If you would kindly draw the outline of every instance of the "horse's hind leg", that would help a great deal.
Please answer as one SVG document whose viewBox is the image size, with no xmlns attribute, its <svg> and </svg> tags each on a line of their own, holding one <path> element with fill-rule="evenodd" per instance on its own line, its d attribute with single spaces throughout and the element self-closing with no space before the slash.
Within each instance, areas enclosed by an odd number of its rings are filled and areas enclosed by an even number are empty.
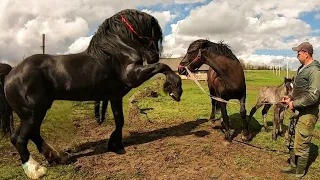
<svg viewBox="0 0 320 180">
<path fill-rule="evenodd" d="M 227 113 L 226 105 L 227 104 L 222 102 L 220 103 L 222 118 L 223 118 L 223 122 L 225 127 L 225 139 L 231 142 L 231 136 L 229 122 L 229 117 Z"/>
<path fill-rule="evenodd" d="M 251 110 L 249 116 L 249 121 L 250 123 L 251 119 L 257 110 L 263 105 L 259 99 L 256 104 Z"/>
<path fill-rule="evenodd" d="M 35 130 L 34 127 L 35 123 L 39 123 L 33 120 L 33 113 L 29 113 L 32 114 L 26 117 L 22 118 L 21 119 L 20 132 L 18 136 L 17 137 L 18 131 L 18 129 L 12 138 L 11 139 L 12 144 L 15 146 L 20 155 L 21 160 L 24 171 L 29 178 L 33 179 L 37 179 L 44 175 L 46 172 L 46 168 L 42 166 L 37 162 L 30 156 L 30 153 L 27 147 L 28 143 L 29 140 Z"/>
<path fill-rule="evenodd" d="M 104 100 L 102 104 L 101 115 L 101 121 L 99 122 L 103 123 L 103 121 L 104 121 L 107 114 L 106 113 L 107 108 L 108 104 L 108 100 Z"/>
<path fill-rule="evenodd" d="M 268 133 L 269 129 L 267 123 L 267 113 L 270 108 L 272 105 L 270 104 L 265 104 L 264 109 L 263 107 L 262 113 L 264 124 L 265 131 L 267 131 Z"/>
<path fill-rule="evenodd" d="M 111 100 L 111 106 L 113 113 L 116 126 L 116 127 L 115 131 L 111 134 L 108 144 L 108 148 L 112 151 L 121 154 L 125 153 L 124 147 L 122 143 L 122 129 L 124 124 L 124 120 L 122 102 L 122 97 L 121 99 L 113 100 Z"/>
<path fill-rule="evenodd" d="M 63 158 L 58 151 L 57 151 L 51 146 L 47 143 L 45 141 L 41 136 L 40 133 L 40 127 L 44 117 L 47 111 L 47 109 L 41 109 L 37 111 L 36 112 L 35 117 L 39 123 L 36 123 L 34 127 L 34 130 L 31 135 L 30 138 L 36 145 L 39 152 L 45 156 L 49 163 L 53 163 L 54 162 L 59 164 L 64 162 L 65 158 L 64 160 Z"/>
<path fill-rule="evenodd" d="M 218 109 L 218 102 L 214 99 L 211 98 L 211 106 L 212 104 L 211 108 L 212 106 L 211 111 L 210 120 L 215 120 L 216 109 L 217 111 Z M 213 88 L 212 90 L 210 87 L 210 95 L 212 96 L 216 96 L 216 94 Z"/>
<path fill-rule="evenodd" d="M 243 124 L 242 139 L 243 141 L 247 141 L 250 140 L 249 125 L 249 123 L 246 117 L 246 111 L 245 104 L 246 98 L 244 95 L 240 100 L 240 113 L 242 120 Z"/>
</svg>

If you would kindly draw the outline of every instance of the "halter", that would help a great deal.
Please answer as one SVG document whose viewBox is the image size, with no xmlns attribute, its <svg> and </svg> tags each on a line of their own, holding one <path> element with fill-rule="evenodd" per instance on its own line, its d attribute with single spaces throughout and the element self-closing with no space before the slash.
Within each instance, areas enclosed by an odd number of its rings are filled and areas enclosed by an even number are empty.
<svg viewBox="0 0 320 180">
<path fill-rule="evenodd" d="M 141 39 L 146 39 L 151 43 L 148 45 L 148 49 L 151 45 L 152 43 L 154 47 L 154 48 L 158 54 L 159 54 L 159 53 L 156 46 L 155 42 L 156 38 L 154 36 L 154 30 L 152 27 L 152 38 L 148 37 L 145 37 L 140 35 L 136 32 L 132 26 L 122 14 L 121 16 L 122 20 L 127 27 L 130 31 Z"/>
<path fill-rule="evenodd" d="M 186 66 L 190 66 L 192 63 L 195 63 L 201 59 L 201 50 L 203 49 L 199 49 L 197 56 Z M 178 68 L 184 68 L 185 66 L 184 66 L 180 64 L 179 63 Z M 195 69 L 196 70 L 199 68 Z"/>
</svg>

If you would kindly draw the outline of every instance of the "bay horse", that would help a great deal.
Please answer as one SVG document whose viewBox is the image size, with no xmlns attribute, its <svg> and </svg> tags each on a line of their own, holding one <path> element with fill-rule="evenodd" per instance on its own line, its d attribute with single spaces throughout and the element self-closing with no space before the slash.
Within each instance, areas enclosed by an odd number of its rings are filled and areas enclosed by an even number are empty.
<svg viewBox="0 0 320 180">
<path fill-rule="evenodd" d="M 124 122 L 122 99 L 131 89 L 137 87 L 158 73 L 162 73 L 166 76 L 166 80 L 163 86 L 165 92 L 169 94 L 175 101 L 179 101 L 182 94 L 181 79 L 179 75 L 175 74 L 169 66 L 159 62 L 159 58 L 161 51 L 163 37 L 161 28 L 156 18 L 146 13 L 137 10 L 127 9 L 119 12 L 104 21 L 99 27 L 97 31 L 92 38 L 86 50 L 80 53 L 65 55 L 57 55 L 39 54 L 33 55 L 23 60 L 6 75 L 4 82 L 4 89 L 5 97 L 1 98 L 2 103 L 8 103 L 14 112 L 18 115 L 21 120 L 20 124 L 11 137 L 11 142 L 19 153 L 24 171 L 29 178 L 37 179 L 46 173 L 46 168 L 42 166 L 31 157 L 27 146 L 29 138 L 35 143 L 40 153 L 42 153 L 49 162 L 63 163 L 65 158 L 44 140 L 40 134 L 40 128 L 47 111 L 51 106 L 54 100 L 89 101 L 93 101 L 110 100 L 116 126 L 110 137 L 108 144 L 109 150 L 119 153 L 125 152 L 122 140 L 122 130 Z M 3 129 L 8 129 L 10 119 L 2 118 L 1 123 Z"/>
<path fill-rule="evenodd" d="M 274 106 L 274 112 L 273 127 L 272 140 L 276 140 L 278 135 L 283 135 L 283 122 L 286 106 L 280 102 L 282 98 L 283 97 L 287 95 L 292 95 L 294 78 L 286 78 L 285 76 L 283 83 L 278 86 L 263 86 L 259 91 L 258 98 L 256 103 L 254 107 L 251 109 L 249 117 L 249 123 L 251 119 L 251 118 L 260 107 L 264 106 L 262 112 L 263 119 L 264 123 L 264 127 L 267 132 L 268 130 L 267 119 L 267 115 L 268 111 L 273 104 Z"/>
<path fill-rule="evenodd" d="M 192 42 L 189 46 L 186 54 L 180 63 L 178 67 L 178 71 L 180 75 L 187 75 L 186 67 L 192 72 L 194 72 L 204 64 L 207 64 L 210 68 L 208 74 L 208 86 L 210 91 L 210 95 L 219 97 L 224 99 L 228 101 L 231 99 L 238 99 L 240 102 L 240 114 L 243 122 L 242 139 L 244 142 L 250 139 L 248 124 L 246 117 L 246 110 L 245 106 L 246 98 L 246 86 L 243 68 L 237 58 L 233 53 L 227 44 L 222 43 L 224 42 L 215 43 L 208 40 L 200 39 Z M 211 100 L 212 108 L 210 119 L 214 119 L 217 106 L 219 106 L 221 109 L 222 116 L 226 131 L 225 132 L 225 139 L 231 141 L 232 139 L 230 132 L 229 121 L 229 117 L 227 113 L 226 103 L 222 102 L 218 102 L 214 99 Z"/>
</svg>

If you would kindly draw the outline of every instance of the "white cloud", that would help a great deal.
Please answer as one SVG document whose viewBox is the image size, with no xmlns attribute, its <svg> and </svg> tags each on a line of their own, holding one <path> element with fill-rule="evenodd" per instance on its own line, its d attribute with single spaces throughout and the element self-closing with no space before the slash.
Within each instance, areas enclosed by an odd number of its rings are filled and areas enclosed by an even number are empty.
<svg viewBox="0 0 320 180">
<path fill-rule="evenodd" d="M 261 49 L 279 50 L 290 49 L 306 39 L 310 39 L 309 34 L 313 31 L 310 25 L 297 18 L 303 13 L 319 9 L 320 5 L 320 1 L 312 0 L 301 2 L 297 0 L 285 0 L 281 1 L 271 0 L 266 0 L 258 1 L 252 0 L 244 1 L 218 0 L 213 1 L 206 5 L 195 8 L 191 10 L 190 15 L 174 24 L 171 25 L 172 33 L 165 38 L 164 47 L 164 51 L 175 56 L 185 53 L 187 48 L 192 41 L 201 38 L 208 38 L 214 42 L 223 40 L 232 47 L 231 48 L 237 56 L 246 57 L 259 63 L 259 55 L 252 56 L 256 50 Z M 295 40 L 285 41 L 284 38 L 294 37 Z M 316 40 L 313 44 L 318 44 Z M 270 56 L 270 59 L 275 58 Z"/>
<path fill-rule="evenodd" d="M 0 4 L 0 11 L 5 13 L 0 13 L 0 61 L 17 62 L 30 55 L 41 52 L 41 34 L 46 32 L 46 53 L 54 54 L 61 53 L 74 53 L 84 51 L 92 36 L 89 36 L 104 20 L 122 9 L 135 8 L 142 5 L 146 7 L 145 11 L 155 16 L 163 28 L 181 14 L 174 9 L 163 11 L 151 11 L 147 7 L 151 5 L 166 5 L 174 3 L 181 4 L 186 4 L 186 9 L 193 8 L 187 17 L 171 25 L 172 33 L 164 38 L 164 53 L 172 53 L 174 57 L 184 54 L 190 43 L 198 38 L 208 38 L 212 41 L 218 41 L 223 40 L 230 45 L 235 54 L 240 57 L 246 57 L 253 61 L 254 58 L 260 59 L 253 54 L 257 49 L 290 49 L 306 39 L 313 43 L 315 47 L 315 57 L 320 59 L 319 37 L 311 37 L 310 32 L 317 32 L 308 24 L 297 18 L 304 13 L 319 10 L 320 6 L 320 0 L 306 0 L 302 2 L 295 0 L 262 0 L 258 2 L 254 0 L 243 1 L 223 0 L 212 1 L 208 4 L 194 8 L 193 2 L 205 2 L 205 0 L 139 0 L 135 1 L 115 0 L 97 0 L 93 1 L 87 0 L 76 0 L 68 1 L 62 0 L 48 1 L 36 0 L 30 1 L 8 0 L 2 0 Z M 287 41 L 283 39 L 293 36 L 294 40 Z M 319 14 L 314 17 L 319 18 Z"/>
<path fill-rule="evenodd" d="M 320 13 L 319 13 L 315 15 L 315 19 L 320 20 Z"/>
<path fill-rule="evenodd" d="M 88 46 L 93 36 L 94 35 L 87 37 L 83 37 L 79 38 L 72 44 L 68 47 L 69 51 L 66 53 L 64 54 L 70 54 L 83 52 Z"/>
<path fill-rule="evenodd" d="M 46 33 L 46 53 L 54 54 L 66 52 L 74 52 L 84 48 L 80 45 L 84 43 L 78 38 L 86 37 L 100 25 L 103 21 L 121 10 L 129 8 L 135 8 L 142 5 L 147 6 L 162 3 L 162 1 L 158 0 L 151 1 L 147 0 L 130 1 L 120 0 L 108 0 L 108 2 L 101 0 L 90 1 L 88 0 L 74 0 L 70 1 L 60 0 L 50 1 L 36 0 L 30 1 L 8 0 L 2 0 L 0 4 L 0 18 L 0 61 L 19 62 L 25 57 L 29 56 L 36 53 L 42 53 L 40 46 L 42 45 L 41 33 Z M 167 11 L 165 12 L 153 12 L 159 16 L 159 20 L 162 26 L 176 16 Z M 174 3 L 174 0 L 168 0 L 164 3 Z"/>
<path fill-rule="evenodd" d="M 153 16 L 157 19 L 162 29 L 164 29 L 167 24 L 171 21 L 176 18 L 176 15 L 170 13 L 170 11 L 160 11 L 162 12 L 158 11 L 152 11 L 145 9 L 142 10 L 142 11 L 152 15 Z"/>
</svg>

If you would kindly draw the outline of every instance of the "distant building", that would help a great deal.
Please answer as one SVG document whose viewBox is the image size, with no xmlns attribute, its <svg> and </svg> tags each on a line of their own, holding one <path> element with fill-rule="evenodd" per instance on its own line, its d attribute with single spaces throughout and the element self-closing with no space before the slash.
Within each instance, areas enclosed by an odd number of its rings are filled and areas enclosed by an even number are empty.
<svg viewBox="0 0 320 180">
<path fill-rule="evenodd" d="M 160 59 L 160 63 L 163 63 L 169 66 L 172 70 L 178 74 L 178 66 L 182 59 L 182 57 L 180 58 L 162 58 Z M 207 73 L 209 69 L 209 66 L 205 64 L 203 64 L 195 74 L 194 72 L 194 74 L 198 81 L 199 80 L 207 80 Z M 189 77 L 183 76 L 180 77 L 183 79 L 189 79 Z"/>
</svg>

